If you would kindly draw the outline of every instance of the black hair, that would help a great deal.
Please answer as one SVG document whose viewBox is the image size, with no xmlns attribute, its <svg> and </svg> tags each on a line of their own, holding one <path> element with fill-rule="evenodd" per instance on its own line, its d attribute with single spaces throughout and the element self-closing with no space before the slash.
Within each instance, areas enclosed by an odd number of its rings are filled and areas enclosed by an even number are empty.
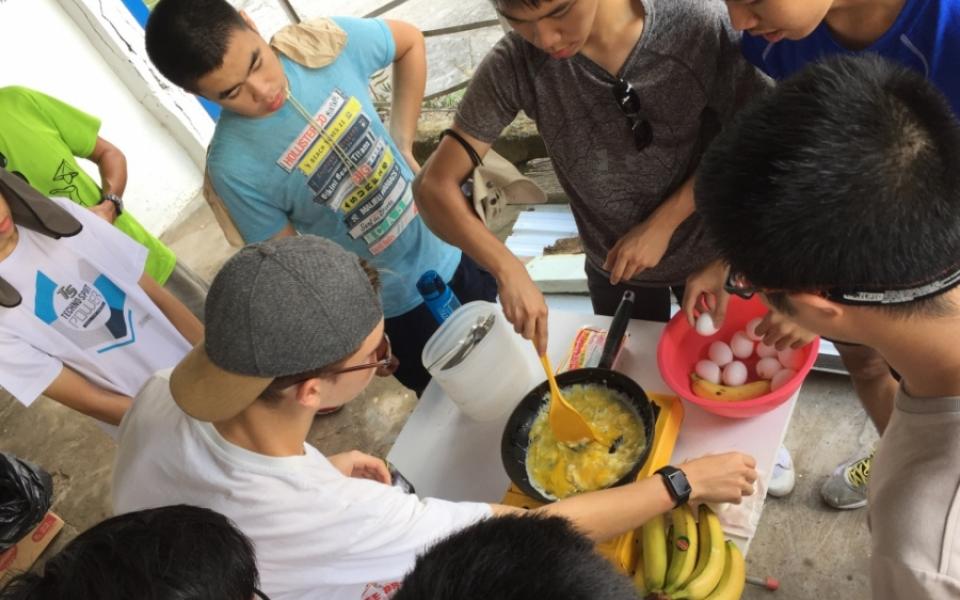
<svg viewBox="0 0 960 600">
<path fill-rule="evenodd" d="M 497 10 L 521 7 L 531 8 L 535 9 L 540 7 L 541 4 L 551 1 L 552 0 L 491 0 L 492 3 Z"/>
<path fill-rule="evenodd" d="M 129 513 L 107 519 L 78 536 L 46 563 L 42 574 L 28 573 L 18 576 L 0 594 L 2 600 L 191 600 L 250 600 L 259 581 L 252 544 L 227 518 L 211 510 L 187 505 L 177 505 Z"/>
<path fill-rule="evenodd" d="M 960 128 L 945 97 L 919 74 L 872 55 L 835 57 L 810 66 L 740 112 L 734 123 L 718 136 L 701 161 L 695 192 L 697 209 L 721 254 L 753 285 L 781 291 L 817 291 L 832 287 L 900 288 L 927 283 L 960 263 Z M 939 312 L 951 304 L 941 297 L 883 308 L 894 314 L 915 314 L 923 309 Z"/>
<path fill-rule="evenodd" d="M 557 600 L 638 600 L 638 595 L 630 580 L 615 570 L 612 564 L 597 553 L 593 543 L 577 531 L 564 518 L 532 515 L 509 515 L 481 521 L 442 540 L 418 558 L 412 571 L 406 576 L 393 600 L 444 600 L 454 598 L 458 600 L 523 600 L 534 598 Z"/>
<path fill-rule="evenodd" d="M 238 11 L 225 0 L 161 0 L 152 11 L 145 28 L 145 40 L 148 56 L 159 71 L 173 83 L 191 92 L 197 93 L 197 80 L 222 66 L 230 38 L 235 31 L 249 29 Z"/>
</svg>

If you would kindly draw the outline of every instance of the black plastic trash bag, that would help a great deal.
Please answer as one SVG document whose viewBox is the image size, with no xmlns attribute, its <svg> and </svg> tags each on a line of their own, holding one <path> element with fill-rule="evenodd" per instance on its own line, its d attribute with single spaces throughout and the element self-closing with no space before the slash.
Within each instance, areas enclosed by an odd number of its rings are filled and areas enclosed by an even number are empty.
<svg viewBox="0 0 960 600">
<path fill-rule="evenodd" d="M 7 453 L 0 453 L 0 553 L 13 546 L 43 519 L 52 501 L 53 484 L 51 476 L 47 472 L 36 466 Z"/>
</svg>

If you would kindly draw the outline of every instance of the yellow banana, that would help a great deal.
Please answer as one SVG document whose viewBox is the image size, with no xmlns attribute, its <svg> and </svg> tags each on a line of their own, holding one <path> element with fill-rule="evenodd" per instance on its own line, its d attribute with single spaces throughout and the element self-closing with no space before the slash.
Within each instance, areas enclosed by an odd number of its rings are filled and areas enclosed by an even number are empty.
<svg viewBox="0 0 960 600">
<path fill-rule="evenodd" d="M 692 510 L 689 505 L 685 504 L 672 510 L 673 534 L 670 539 L 671 554 L 669 566 L 665 580 L 665 591 L 668 593 L 678 588 L 682 583 L 686 581 L 694 569 L 697 561 L 698 545 L 698 537 L 697 526 Z"/>
<path fill-rule="evenodd" d="M 700 540 L 700 544 L 709 544 L 706 562 L 699 574 L 688 581 L 683 588 L 671 595 L 674 600 L 684 599 L 697 600 L 704 600 L 716 587 L 723 573 L 726 560 L 724 548 L 724 536 L 717 515 L 706 506 L 700 506 L 700 519 L 707 519 L 708 537 Z"/>
<path fill-rule="evenodd" d="M 642 550 L 644 579 L 647 592 L 660 592 L 663 588 L 667 565 L 666 542 L 663 515 L 658 515 L 642 526 L 642 536 L 643 546 Z"/>
<path fill-rule="evenodd" d="M 677 587 L 683 587 L 683 585 L 699 576 L 708 563 L 710 548 L 710 541 L 711 537 L 710 532 L 709 521 L 706 517 L 706 511 L 710 510 L 707 506 L 702 505 L 699 510 L 698 533 L 698 551 L 695 569 L 686 580 L 680 583 Z"/>
<path fill-rule="evenodd" d="M 745 586 L 745 565 L 743 556 L 738 547 L 731 541 L 726 541 L 726 563 L 723 574 L 715 590 L 705 600 L 740 600 Z"/>
<path fill-rule="evenodd" d="M 640 597 L 644 597 L 647 592 L 646 584 L 644 576 L 643 560 L 642 555 L 638 560 L 634 570 L 633 581 L 634 585 Z"/>
<path fill-rule="evenodd" d="M 769 393 L 771 389 L 770 381 L 762 380 L 738 386 L 729 386 L 712 383 L 691 372 L 692 389 L 695 394 L 700 397 L 719 401 L 734 402 L 749 400 Z"/>
</svg>

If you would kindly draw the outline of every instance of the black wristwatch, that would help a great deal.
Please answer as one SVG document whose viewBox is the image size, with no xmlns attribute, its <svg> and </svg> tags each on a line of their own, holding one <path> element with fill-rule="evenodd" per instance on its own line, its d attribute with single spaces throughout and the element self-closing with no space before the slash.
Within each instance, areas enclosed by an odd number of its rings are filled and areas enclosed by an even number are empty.
<svg viewBox="0 0 960 600">
<path fill-rule="evenodd" d="M 671 466 L 665 466 L 655 472 L 662 476 L 665 485 L 670 495 L 674 501 L 675 507 L 677 507 L 688 502 L 691 492 L 691 488 L 687 479 L 682 470 Z"/>
<path fill-rule="evenodd" d="M 108 201 L 114 204 L 117 217 L 123 213 L 123 203 L 122 199 L 118 196 L 114 194 L 110 193 L 103 193 L 101 199 L 101 203 Z"/>
</svg>

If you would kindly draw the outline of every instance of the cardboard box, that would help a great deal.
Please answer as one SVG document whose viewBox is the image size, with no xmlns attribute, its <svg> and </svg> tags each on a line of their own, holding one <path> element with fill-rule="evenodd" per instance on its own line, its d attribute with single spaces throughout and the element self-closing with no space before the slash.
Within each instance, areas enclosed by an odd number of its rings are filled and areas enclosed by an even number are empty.
<svg viewBox="0 0 960 600">
<path fill-rule="evenodd" d="M 10 579 L 16 575 L 28 570 L 63 527 L 64 523 L 62 519 L 52 512 L 48 512 L 40 523 L 27 535 L 0 556 L 0 589 L 6 586 Z"/>
</svg>

